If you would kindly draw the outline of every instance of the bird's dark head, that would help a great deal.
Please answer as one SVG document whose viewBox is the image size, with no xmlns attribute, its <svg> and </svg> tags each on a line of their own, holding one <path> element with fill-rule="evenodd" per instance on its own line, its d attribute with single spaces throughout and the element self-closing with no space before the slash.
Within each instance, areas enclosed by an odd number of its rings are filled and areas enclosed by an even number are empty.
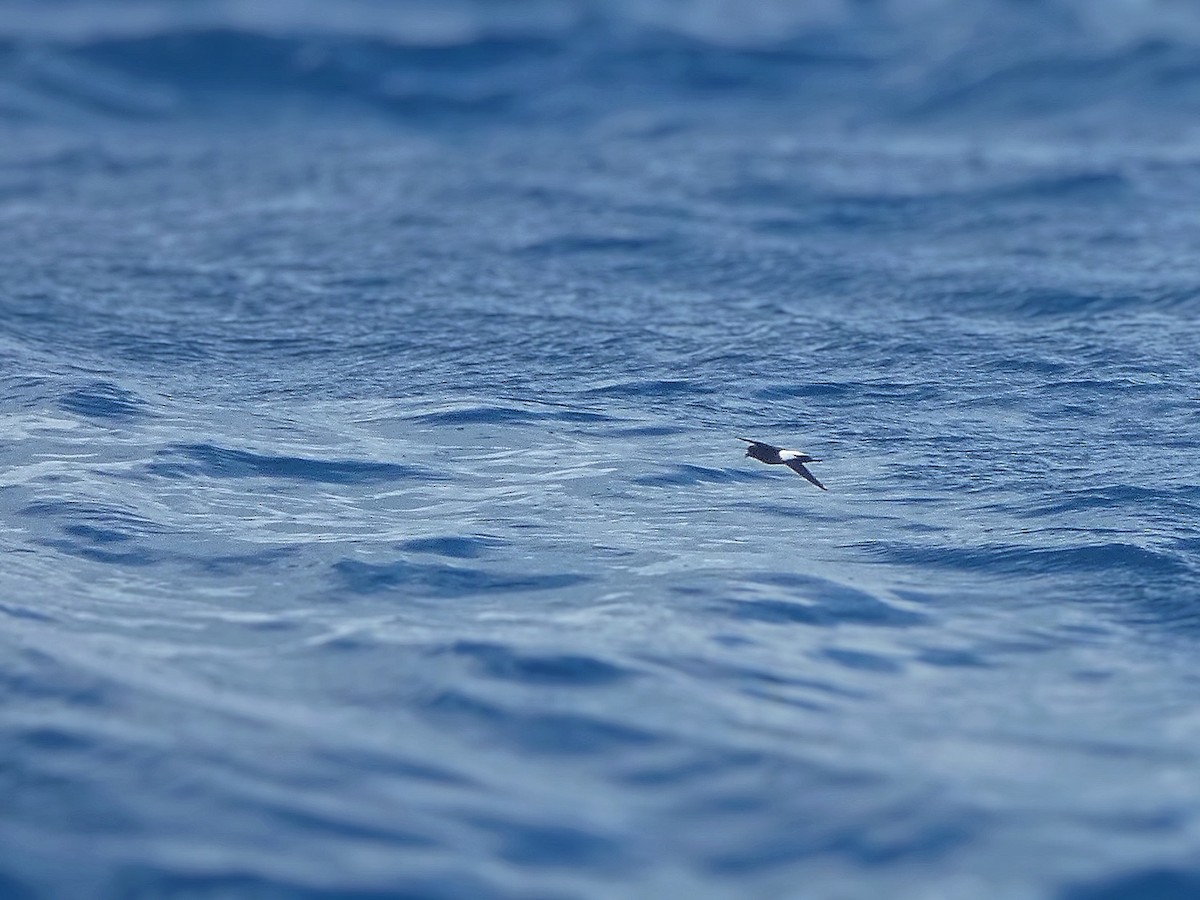
<svg viewBox="0 0 1200 900">
<path fill-rule="evenodd" d="M 750 445 L 746 451 L 746 456 L 750 457 L 763 462 L 770 463 L 775 459 L 775 450 L 766 445 L 756 443 Z"/>
</svg>

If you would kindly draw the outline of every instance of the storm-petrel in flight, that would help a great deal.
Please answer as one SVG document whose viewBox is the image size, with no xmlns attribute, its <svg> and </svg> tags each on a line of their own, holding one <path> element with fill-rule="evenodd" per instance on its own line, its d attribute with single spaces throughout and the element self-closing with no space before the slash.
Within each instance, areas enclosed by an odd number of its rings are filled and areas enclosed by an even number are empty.
<svg viewBox="0 0 1200 900">
<path fill-rule="evenodd" d="M 738 438 L 750 444 L 746 451 L 746 456 L 754 458 L 764 463 L 773 465 L 778 464 L 785 465 L 823 491 L 828 489 L 805 467 L 804 463 L 821 461 L 799 451 L 789 450 L 744 438 Z"/>
</svg>

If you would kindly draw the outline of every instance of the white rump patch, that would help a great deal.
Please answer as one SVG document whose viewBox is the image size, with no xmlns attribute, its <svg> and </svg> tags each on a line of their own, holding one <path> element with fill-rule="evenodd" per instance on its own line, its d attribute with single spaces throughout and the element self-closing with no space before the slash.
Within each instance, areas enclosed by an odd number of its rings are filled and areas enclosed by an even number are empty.
<svg viewBox="0 0 1200 900">
<path fill-rule="evenodd" d="M 789 460 L 797 459 L 805 455 L 804 454 L 793 450 L 781 450 L 779 454 L 781 460 L 785 462 Z"/>
</svg>

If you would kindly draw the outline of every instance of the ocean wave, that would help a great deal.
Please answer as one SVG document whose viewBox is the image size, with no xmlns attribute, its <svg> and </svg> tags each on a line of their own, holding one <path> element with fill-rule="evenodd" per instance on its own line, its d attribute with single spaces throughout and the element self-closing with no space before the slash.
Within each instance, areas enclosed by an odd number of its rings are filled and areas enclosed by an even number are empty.
<svg viewBox="0 0 1200 900">
<path fill-rule="evenodd" d="M 439 479 L 437 473 L 411 465 L 358 460 L 332 460 L 274 454 L 267 454 L 221 447 L 210 444 L 176 444 L 158 451 L 155 460 L 144 467 L 144 474 L 174 479 L 201 476 L 228 478 L 259 477 L 336 484 L 366 484 L 417 479 L 426 481 Z"/>
<path fill-rule="evenodd" d="M 668 487 L 683 487 L 711 483 L 719 484 L 724 483 L 751 482 L 763 479 L 765 476 L 761 473 L 752 471 L 748 472 L 730 468 L 712 468 L 688 464 L 678 464 L 661 473 L 636 477 L 632 481 L 637 485 Z"/>
<path fill-rule="evenodd" d="M 478 673 L 484 677 L 507 682 L 580 688 L 606 687 L 627 681 L 633 677 L 633 672 L 595 657 L 578 655 L 522 653 L 500 643 L 460 641 L 438 652 L 471 661 Z"/>
<path fill-rule="evenodd" d="M 1110 22 L 1064 0 L 998 17 L 988 4 L 824 4 L 835 11 L 826 16 L 778 15 L 776 25 L 748 31 L 735 15 L 702 20 L 640 13 L 619 4 L 576 3 L 574 15 L 512 19 L 483 4 L 466 6 L 469 26 L 435 38 L 411 28 L 344 28 L 334 15 L 323 24 L 319 18 L 181 17 L 137 29 L 81 27 L 72 34 L 0 33 L 0 113 L 15 118 L 60 118 L 71 107 L 109 118 L 173 118 L 218 110 L 261 109 L 287 95 L 352 104 L 412 122 L 522 115 L 556 117 L 684 94 L 793 102 L 797 116 L 891 123 L 1042 121 L 1062 115 L 1131 115 L 1143 122 L 1148 109 L 1170 114 L 1185 108 L 1200 78 L 1200 24 L 1161 28 L 1167 17 L 1148 9 L 1123 40 L 1114 36 Z"/>
<path fill-rule="evenodd" d="M 1116 875 L 1087 884 L 1079 884 L 1064 889 L 1060 895 L 1060 900 L 1159 900 L 1185 900 L 1200 895 L 1200 874 L 1190 868 L 1173 868 L 1164 866 L 1146 868 L 1138 871 Z"/>
<path fill-rule="evenodd" d="M 59 404 L 64 410 L 93 419 L 118 423 L 126 423 L 134 421 L 146 415 L 148 405 L 137 394 L 105 381 L 98 381 L 69 391 L 60 398 Z"/>
<path fill-rule="evenodd" d="M 491 702 L 452 688 L 425 700 L 419 705 L 424 716 L 469 738 L 495 741 L 516 750 L 538 755 L 584 757 L 590 756 L 607 757 L 622 753 L 640 752 L 649 747 L 669 745 L 672 741 L 668 735 L 606 718 L 574 712 L 536 712 Z"/>
<path fill-rule="evenodd" d="M 333 570 L 346 589 L 356 594 L 372 594 L 382 592 L 414 593 L 423 596 L 446 597 L 462 597 L 478 594 L 553 590 L 572 587 L 590 580 L 587 576 L 570 573 L 545 573 L 513 572 L 404 561 L 380 564 L 345 559 L 333 564 Z"/>
<path fill-rule="evenodd" d="M 927 615 L 855 587 L 815 576 L 781 572 L 762 574 L 755 579 L 754 596 L 732 600 L 725 605 L 726 612 L 737 620 L 785 625 L 794 624 L 827 627 L 855 624 L 884 627 L 911 627 L 928 621 Z"/>
<path fill-rule="evenodd" d="M 1051 575 L 1073 572 L 1081 576 L 1107 573 L 1139 576 L 1143 578 L 1160 578 L 1190 574 L 1191 569 L 1177 553 L 1116 540 L 1097 541 L 1071 546 L 1031 546 L 1006 543 L 975 547 L 926 547 L 911 545 L 874 543 L 863 546 L 896 562 L 968 572 L 1005 572 L 1014 575 Z"/>
</svg>

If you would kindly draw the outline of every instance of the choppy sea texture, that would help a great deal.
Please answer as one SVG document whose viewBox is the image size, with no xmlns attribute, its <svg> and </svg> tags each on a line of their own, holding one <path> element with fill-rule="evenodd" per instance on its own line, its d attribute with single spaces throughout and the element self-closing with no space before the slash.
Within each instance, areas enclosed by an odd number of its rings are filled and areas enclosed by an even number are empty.
<svg viewBox="0 0 1200 900">
<path fill-rule="evenodd" d="M 513 3 L 92 2 L 0 5 L 0 891 L 5 898 L 681 898 L 1173 900 L 1200 895 L 1199 565 L 1200 149 L 1193 122 L 1200 81 L 1200 17 L 1184 4 L 1137 2 Z M 829 492 L 743 457 L 742 435 L 807 450 Z"/>
</svg>

